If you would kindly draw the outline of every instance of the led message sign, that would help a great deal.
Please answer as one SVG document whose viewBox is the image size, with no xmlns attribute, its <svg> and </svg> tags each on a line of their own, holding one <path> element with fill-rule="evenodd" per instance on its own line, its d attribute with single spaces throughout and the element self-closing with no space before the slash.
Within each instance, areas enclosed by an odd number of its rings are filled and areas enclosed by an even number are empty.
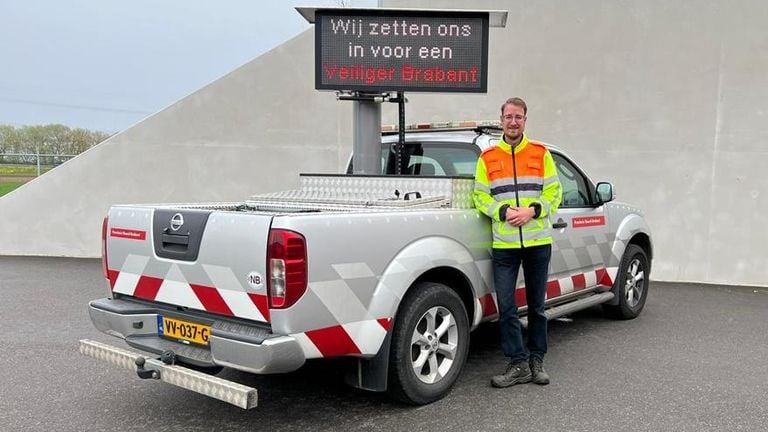
<svg viewBox="0 0 768 432">
<path fill-rule="evenodd" d="M 315 88 L 323 90 L 345 90 L 378 92 L 395 91 L 440 92 L 472 92 L 483 93 L 487 91 L 487 70 L 489 19 L 487 13 L 446 11 L 431 12 L 427 11 L 359 10 L 342 11 L 337 10 L 317 10 L 315 24 Z"/>
</svg>

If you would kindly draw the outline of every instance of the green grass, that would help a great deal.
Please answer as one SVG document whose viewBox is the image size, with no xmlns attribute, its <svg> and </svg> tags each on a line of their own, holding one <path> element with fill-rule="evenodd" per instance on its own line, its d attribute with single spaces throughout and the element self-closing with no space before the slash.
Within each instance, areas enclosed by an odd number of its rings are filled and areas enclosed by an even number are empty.
<svg viewBox="0 0 768 432">
<path fill-rule="evenodd" d="M 37 175 L 37 169 L 36 165 L 3 164 L 0 164 L 0 176 L 10 176 L 33 177 Z M 41 165 L 41 173 L 47 172 L 53 168 L 52 166 L 48 165 Z"/>
<path fill-rule="evenodd" d="M 0 197 L 8 193 L 24 184 L 24 182 L 4 182 L 0 183 Z"/>
</svg>

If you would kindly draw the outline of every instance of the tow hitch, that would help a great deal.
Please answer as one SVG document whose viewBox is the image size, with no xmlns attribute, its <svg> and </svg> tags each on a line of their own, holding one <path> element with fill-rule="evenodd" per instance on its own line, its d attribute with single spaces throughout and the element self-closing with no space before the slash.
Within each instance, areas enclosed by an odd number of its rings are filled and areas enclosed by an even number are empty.
<svg viewBox="0 0 768 432">
<path fill-rule="evenodd" d="M 79 351 L 83 354 L 125 369 L 134 370 L 141 379 L 155 379 L 226 402 L 244 409 L 250 409 L 257 406 L 258 397 L 256 389 L 234 382 L 176 365 L 176 357 L 173 351 L 166 351 L 158 358 L 147 358 L 136 352 L 116 347 L 96 341 L 84 339 L 80 340 Z"/>
<path fill-rule="evenodd" d="M 160 379 L 160 371 L 152 369 L 145 369 L 146 360 L 143 356 L 139 356 L 135 358 L 136 371 L 138 376 L 142 379 Z M 172 351 L 168 350 L 163 352 L 157 360 L 159 360 L 168 365 L 174 365 L 176 362 L 176 354 Z"/>
<path fill-rule="evenodd" d="M 144 357 L 140 356 L 136 358 L 135 363 L 137 367 L 136 371 L 139 378 L 144 379 L 160 379 L 160 373 L 155 370 L 149 370 L 144 368 L 146 361 Z"/>
</svg>

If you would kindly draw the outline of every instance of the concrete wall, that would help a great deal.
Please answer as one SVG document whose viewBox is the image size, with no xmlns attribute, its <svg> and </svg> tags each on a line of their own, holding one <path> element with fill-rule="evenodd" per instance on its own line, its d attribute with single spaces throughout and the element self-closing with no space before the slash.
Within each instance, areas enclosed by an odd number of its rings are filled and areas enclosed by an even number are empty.
<svg viewBox="0 0 768 432">
<path fill-rule="evenodd" d="M 767 165 L 768 69 L 768 3 L 758 0 L 729 1 L 599 0 L 525 2 L 515 1 L 472 1 L 471 8 L 510 10 L 506 29 L 491 29 L 489 87 L 488 95 L 408 94 L 407 120 L 417 122 L 456 119 L 497 118 L 499 105 L 507 96 L 518 95 L 529 101 L 529 136 L 561 145 L 588 170 L 594 180 L 613 180 L 620 198 L 644 207 L 656 238 L 653 279 L 755 285 L 768 285 L 765 244 L 768 236 L 760 221 L 768 211 L 768 178 L 761 170 Z M 351 106 L 334 100 L 332 94 L 313 91 L 312 34 L 308 32 L 249 64 L 6 197 L 0 199 L 0 254 L 27 254 L 88 256 L 97 255 L 101 215 L 112 202 L 230 200 L 260 191 L 293 187 L 299 171 L 331 171 L 341 168 L 350 148 Z M 384 1 L 386 7 L 467 8 L 464 1 L 392 1 Z M 396 107 L 384 106 L 384 123 L 396 123 Z"/>
<path fill-rule="evenodd" d="M 692 281 L 768 286 L 768 229 L 761 224 L 768 211 L 768 118 L 768 2 L 757 0 L 732 1 L 598 0 L 562 1 L 558 0 L 516 1 L 472 1 L 471 8 L 509 10 L 506 29 L 491 29 L 488 95 L 458 98 L 448 95 L 409 95 L 408 118 L 421 121 L 455 118 L 497 118 L 500 103 L 508 96 L 519 95 L 529 102 L 528 135 L 563 147 L 586 168 L 594 180 L 613 180 L 620 199 L 642 205 L 653 229 L 656 251 L 652 276 L 655 280 Z M 424 1 L 418 5 L 433 8 L 467 8 L 466 1 Z M 387 7 L 408 7 L 409 1 L 387 1 Z M 393 112 L 387 121 L 397 119 Z"/>
</svg>

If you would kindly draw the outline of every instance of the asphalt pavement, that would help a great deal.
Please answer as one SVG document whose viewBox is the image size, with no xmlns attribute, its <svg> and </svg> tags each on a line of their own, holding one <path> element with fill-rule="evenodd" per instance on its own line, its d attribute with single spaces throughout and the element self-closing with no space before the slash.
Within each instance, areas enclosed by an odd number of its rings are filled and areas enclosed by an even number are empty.
<svg viewBox="0 0 768 432">
<path fill-rule="evenodd" d="M 120 340 L 96 331 L 87 315 L 87 301 L 108 295 L 99 260 L 56 258 L 0 257 L 0 312 L 4 354 L 0 358 L 0 431 L 274 431 L 278 430 L 457 431 L 762 431 L 768 430 L 768 288 L 760 288 L 652 282 L 645 310 L 636 320 L 616 321 L 604 317 L 598 307 L 550 323 L 550 351 L 545 362 L 553 382 L 548 386 L 527 384 L 504 389 L 490 388 L 489 379 L 505 367 L 494 323 L 473 331 L 469 358 L 459 382 L 444 400 L 416 408 L 391 401 L 386 396 L 352 389 L 344 385 L 339 361 L 313 361 L 291 374 L 258 376 L 228 370 L 219 375 L 259 389 L 259 407 L 248 411 L 157 381 L 138 379 L 135 375 L 78 353 L 78 339 L 88 338 L 124 347 Z"/>
</svg>

